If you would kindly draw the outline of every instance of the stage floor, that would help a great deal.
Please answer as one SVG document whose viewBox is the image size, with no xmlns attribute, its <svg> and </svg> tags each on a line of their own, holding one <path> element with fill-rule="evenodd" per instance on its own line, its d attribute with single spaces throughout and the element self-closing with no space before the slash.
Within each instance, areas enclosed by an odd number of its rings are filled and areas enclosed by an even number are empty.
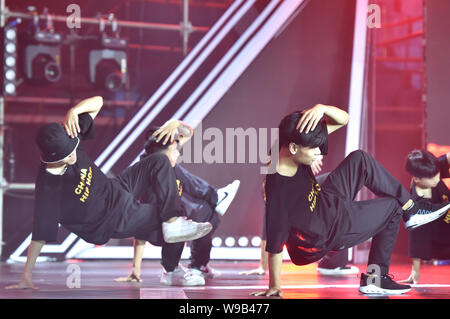
<svg viewBox="0 0 450 319">
<path fill-rule="evenodd" d="M 128 275 L 131 263 L 127 261 L 89 261 L 69 260 L 64 262 L 38 263 L 33 273 L 34 283 L 40 288 L 36 290 L 5 290 L 4 286 L 16 283 L 20 280 L 23 264 L 0 263 L 0 299 L 235 299 L 266 299 L 262 297 L 252 297 L 249 293 L 266 289 L 268 284 L 268 274 L 261 276 L 253 275 L 249 276 L 239 275 L 239 272 L 257 268 L 257 262 L 211 262 L 211 266 L 223 274 L 218 278 L 207 280 L 204 287 L 167 287 L 158 283 L 162 268 L 157 260 L 143 260 L 142 283 L 115 283 L 114 278 Z M 368 299 L 372 298 L 407 299 L 450 299 L 450 265 L 435 266 L 431 264 L 422 264 L 419 283 L 407 294 L 392 296 L 363 295 L 359 293 L 359 274 L 340 277 L 322 276 L 316 270 L 317 264 L 299 267 L 285 261 L 282 268 L 282 281 L 283 299 Z M 393 261 L 390 272 L 395 276 L 395 281 L 408 278 L 412 266 L 406 261 Z M 79 287 L 69 288 L 76 283 L 71 276 L 76 274 L 72 269 L 79 270 Z M 361 271 L 365 271 L 365 265 L 357 265 Z"/>
</svg>

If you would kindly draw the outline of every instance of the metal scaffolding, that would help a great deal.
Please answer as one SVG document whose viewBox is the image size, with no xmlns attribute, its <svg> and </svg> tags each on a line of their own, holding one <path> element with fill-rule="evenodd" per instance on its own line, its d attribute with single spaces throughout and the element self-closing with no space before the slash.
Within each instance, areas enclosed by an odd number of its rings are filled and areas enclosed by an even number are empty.
<svg viewBox="0 0 450 319">
<path fill-rule="evenodd" d="M 108 20 L 97 18 L 80 17 L 80 24 L 113 26 L 113 25 L 125 28 L 130 28 L 154 30 L 176 31 L 181 33 L 183 44 L 183 52 L 186 56 L 188 49 L 188 45 L 189 35 L 194 32 L 200 32 L 204 33 L 208 31 L 210 27 L 193 26 L 189 20 L 189 0 L 183 0 L 183 19 L 179 25 L 172 24 L 141 22 L 120 20 Z M 2 249 L 4 244 L 3 239 L 3 205 L 5 192 L 12 190 L 34 190 L 35 186 L 34 183 L 11 183 L 6 180 L 4 176 L 4 144 L 5 140 L 4 136 L 5 130 L 5 97 L 2 90 L 0 98 L 0 257 L 2 254 Z M 32 13 L 14 12 L 9 10 L 5 4 L 5 0 L 0 0 L 0 28 L 4 28 L 9 18 L 34 19 L 45 20 L 49 18 L 49 15 L 33 15 Z M 67 23 L 67 16 L 55 15 L 51 15 L 52 22 Z"/>
</svg>

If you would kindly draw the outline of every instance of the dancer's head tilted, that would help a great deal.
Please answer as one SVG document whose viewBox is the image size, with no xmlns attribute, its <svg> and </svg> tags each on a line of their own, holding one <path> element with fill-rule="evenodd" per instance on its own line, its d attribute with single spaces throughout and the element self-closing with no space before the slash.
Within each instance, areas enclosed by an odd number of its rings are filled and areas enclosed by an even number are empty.
<svg viewBox="0 0 450 319">
<path fill-rule="evenodd" d="M 50 123 L 41 127 L 38 132 L 36 139 L 36 141 L 41 153 L 41 161 L 46 164 L 60 165 L 72 165 L 77 162 L 76 151 L 80 141 L 78 137 L 73 138 L 68 135 L 60 123 Z"/>
<path fill-rule="evenodd" d="M 280 151 L 285 150 L 284 154 L 288 154 L 297 165 L 303 164 L 306 165 L 311 165 L 314 160 L 320 155 L 326 155 L 328 148 L 328 136 L 326 123 L 322 119 L 315 129 L 307 133 L 303 132 L 300 133 L 296 127 L 302 115 L 302 111 L 298 111 L 285 116 L 279 124 L 279 143 Z"/>
<path fill-rule="evenodd" d="M 145 152 L 142 156 L 142 158 L 155 153 L 162 153 L 166 155 L 169 159 L 172 166 L 175 166 L 180 155 L 180 141 L 177 135 L 174 137 L 174 141 L 163 144 L 163 138 L 158 142 L 156 137 L 152 136 L 153 133 L 159 129 L 159 127 L 152 127 L 147 131 L 146 136 L 146 141 L 144 144 L 144 148 Z"/>
<path fill-rule="evenodd" d="M 406 170 L 413 176 L 413 180 L 419 187 L 424 188 L 432 188 L 436 187 L 440 180 L 440 168 L 438 159 L 434 155 L 428 151 L 424 150 L 413 150 L 407 157 L 406 166 Z"/>
</svg>

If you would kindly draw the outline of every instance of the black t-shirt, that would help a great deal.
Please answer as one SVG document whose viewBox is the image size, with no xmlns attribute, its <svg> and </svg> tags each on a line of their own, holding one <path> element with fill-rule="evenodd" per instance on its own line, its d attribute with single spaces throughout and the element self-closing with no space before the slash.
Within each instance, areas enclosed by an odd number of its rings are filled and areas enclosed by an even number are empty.
<svg viewBox="0 0 450 319">
<path fill-rule="evenodd" d="M 450 249 L 443 249 L 445 246 L 449 248 L 450 242 L 450 210 L 445 215 L 433 222 L 420 227 L 409 232 L 409 257 L 414 258 L 428 259 L 437 258 L 450 258 Z M 443 181 L 440 180 L 437 186 L 432 189 L 432 198 L 429 200 L 433 203 L 444 203 L 449 201 L 450 195 L 450 191 Z M 440 166 L 440 171 L 441 179 L 448 178 L 450 178 L 449 165 L 446 155 L 444 155 L 438 158 Z M 420 198 L 416 191 L 416 186 L 413 182 L 410 189 L 414 199 Z"/>
<path fill-rule="evenodd" d="M 265 212 L 266 237 L 266 251 L 274 254 L 282 252 L 284 244 L 286 244 L 291 260 L 298 265 L 308 264 L 322 258 L 329 250 L 333 250 L 340 237 L 348 228 L 348 219 L 344 218 L 347 208 L 344 201 L 320 188 L 313 174 L 310 166 L 300 165 L 295 175 L 291 177 L 282 176 L 278 173 L 267 175 L 265 188 L 266 202 Z"/>
<path fill-rule="evenodd" d="M 93 118 L 86 113 L 79 116 L 79 122 L 81 130 L 79 134 L 80 142 L 76 152 L 78 161 L 73 165 L 69 165 L 64 175 L 52 175 L 46 171 L 46 165 L 42 164 L 39 169 L 36 181 L 34 221 L 32 239 L 49 242 L 57 241 L 58 223 L 88 242 L 96 244 L 104 244 L 109 240 L 115 229 L 116 224 L 121 214 L 128 209 L 136 208 L 137 201 L 132 194 L 126 191 L 117 180 L 108 178 L 85 153 L 82 149 L 83 140 L 93 137 L 94 131 Z"/>
</svg>

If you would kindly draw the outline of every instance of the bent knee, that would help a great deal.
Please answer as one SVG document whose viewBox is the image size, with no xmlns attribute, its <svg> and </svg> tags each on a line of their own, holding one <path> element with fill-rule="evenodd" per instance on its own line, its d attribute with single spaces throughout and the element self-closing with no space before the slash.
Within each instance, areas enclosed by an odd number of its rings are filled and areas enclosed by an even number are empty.
<svg viewBox="0 0 450 319">
<path fill-rule="evenodd" d="M 353 151 L 347 156 L 352 157 L 364 157 L 368 155 L 365 151 L 361 150 L 357 150 Z"/>
</svg>

